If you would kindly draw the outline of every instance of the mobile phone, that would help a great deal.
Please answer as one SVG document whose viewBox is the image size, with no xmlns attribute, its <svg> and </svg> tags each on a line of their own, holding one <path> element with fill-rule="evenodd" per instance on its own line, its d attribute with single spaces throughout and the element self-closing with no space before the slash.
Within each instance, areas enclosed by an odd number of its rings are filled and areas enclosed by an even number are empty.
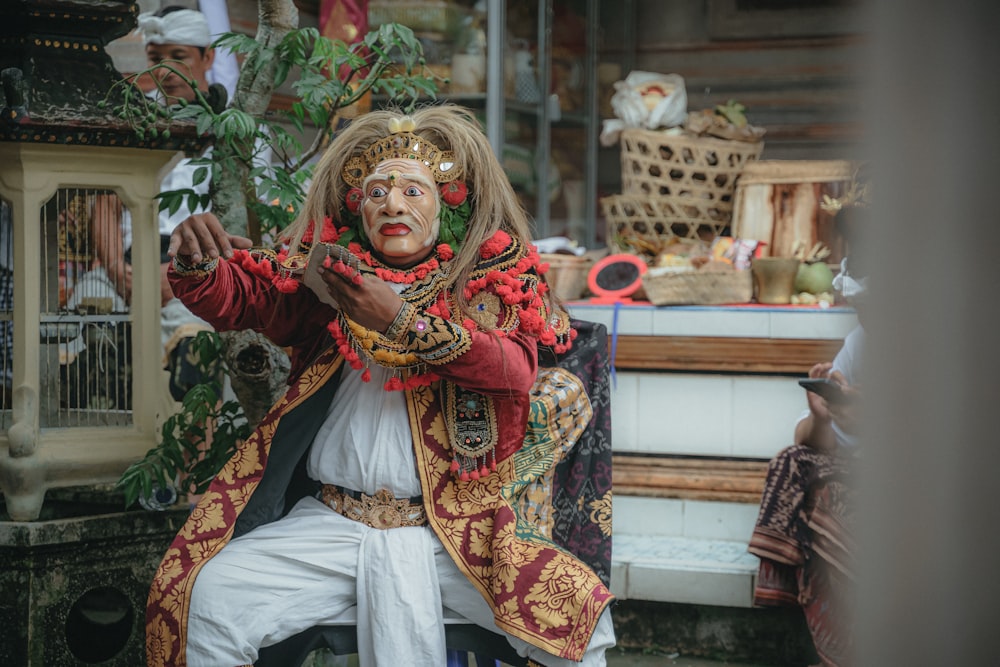
<svg viewBox="0 0 1000 667">
<path fill-rule="evenodd" d="M 808 391 L 815 393 L 831 403 L 845 403 L 848 399 L 840 384 L 827 378 L 807 378 L 799 380 L 799 384 Z"/>
</svg>

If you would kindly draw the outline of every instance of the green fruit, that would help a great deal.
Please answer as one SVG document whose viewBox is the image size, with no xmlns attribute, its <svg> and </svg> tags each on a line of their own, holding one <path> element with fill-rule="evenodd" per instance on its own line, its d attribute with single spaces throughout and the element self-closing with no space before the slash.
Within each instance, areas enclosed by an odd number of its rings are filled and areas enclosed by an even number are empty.
<svg viewBox="0 0 1000 667">
<path fill-rule="evenodd" d="M 811 263 L 801 263 L 798 269 L 794 287 L 796 292 L 807 292 L 811 294 L 818 294 L 832 291 L 832 283 L 834 276 L 832 271 L 826 263 L 820 261 Z"/>
</svg>

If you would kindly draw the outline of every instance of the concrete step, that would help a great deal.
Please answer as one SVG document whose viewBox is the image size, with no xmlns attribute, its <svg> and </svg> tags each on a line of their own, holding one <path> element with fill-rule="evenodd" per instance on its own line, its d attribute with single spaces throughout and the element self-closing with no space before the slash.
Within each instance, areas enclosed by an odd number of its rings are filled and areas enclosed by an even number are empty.
<svg viewBox="0 0 1000 667">
<path fill-rule="evenodd" d="M 622 534 L 614 536 L 612 567 L 611 590 L 622 600 L 628 599 L 749 608 L 752 604 L 753 588 L 759 560 L 747 551 L 747 542 L 678 536 Z"/>
</svg>

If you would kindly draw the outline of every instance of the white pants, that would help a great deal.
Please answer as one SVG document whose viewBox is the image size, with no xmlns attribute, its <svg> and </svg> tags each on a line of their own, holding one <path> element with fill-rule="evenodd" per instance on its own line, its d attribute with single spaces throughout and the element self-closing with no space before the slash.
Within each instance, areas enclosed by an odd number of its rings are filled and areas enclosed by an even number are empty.
<svg viewBox="0 0 1000 667">
<path fill-rule="evenodd" d="M 227 667 L 254 663 L 260 647 L 269 646 L 316 625 L 333 624 L 356 615 L 360 667 L 395 667 L 401 664 L 417 667 L 445 667 L 446 651 L 442 616 L 444 607 L 479 626 L 504 634 L 496 627 L 489 605 L 456 566 L 429 527 L 409 527 L 379 530 L 343 517 L 313 498 L 305 498 L 285 517 L 235 539 L 201 569 L 193 589 L 188 622 L 187 662 L 190 667 Z M 518 653 L 549 667 L 604 666 L 606 649 L 615 644 L 610 612 L 605 609 L 581 663 L 555 657 L 514 637 L 507 638 Z"/>
</svg>

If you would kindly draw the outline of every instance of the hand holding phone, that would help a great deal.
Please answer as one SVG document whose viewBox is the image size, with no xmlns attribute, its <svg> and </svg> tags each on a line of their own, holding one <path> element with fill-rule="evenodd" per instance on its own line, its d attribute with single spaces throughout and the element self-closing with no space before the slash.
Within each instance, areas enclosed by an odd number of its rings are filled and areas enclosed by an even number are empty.
<svg viewBox="0 0 1000 667">
<path fill-rule="evenodd" d="M 828 378 L 807 378 L 799 380 L 799 384 L 808 391 L 812 392 L 817 394 L 832 404 L 842 404 L 850 401 L 840 384 Z"/>
</svg>

